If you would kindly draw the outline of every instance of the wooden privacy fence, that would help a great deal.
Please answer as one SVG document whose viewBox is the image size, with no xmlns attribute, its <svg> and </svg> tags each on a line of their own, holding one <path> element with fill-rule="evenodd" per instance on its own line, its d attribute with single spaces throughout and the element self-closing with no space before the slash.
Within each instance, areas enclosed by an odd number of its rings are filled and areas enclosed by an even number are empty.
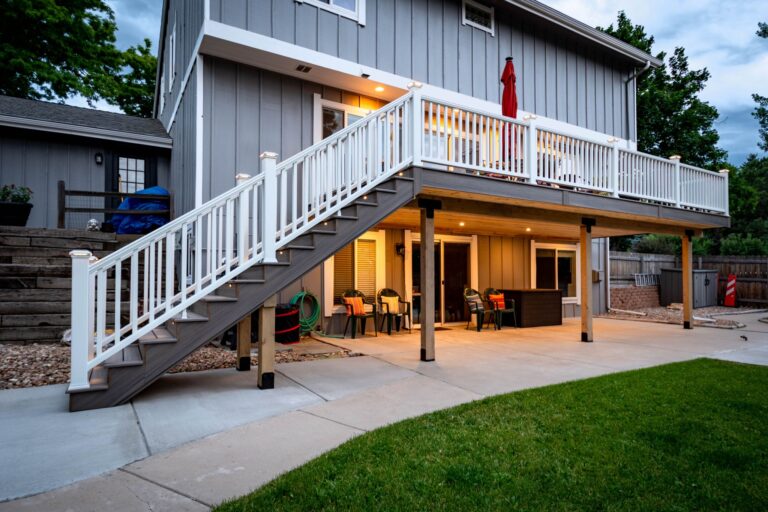
<svg viewBox="0 0 768 512">
<path fill-rule="evenodd" d="M 737 299 L 740 305 L 768 305 L 768 256 L 701 256 L 694 258 L 694 268 L 716 270 L 719 274 L 718 292 L 719 302 L 723 301 L 727 276 L 734 273 L 737 277 Z M 680 257 L 676 256 L 659 254 L 647 254 L 610 251 L 610 272 L 611 286 L 627 286 L 635 284 L 635 274 L 660 274 L 662 268 L 679 268 L 681 264 Z"/>
</svg>

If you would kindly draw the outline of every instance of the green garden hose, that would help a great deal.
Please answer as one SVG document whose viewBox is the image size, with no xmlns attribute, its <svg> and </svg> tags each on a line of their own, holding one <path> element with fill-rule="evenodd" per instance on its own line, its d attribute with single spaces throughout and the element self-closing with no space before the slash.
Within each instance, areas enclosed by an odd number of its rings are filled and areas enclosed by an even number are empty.
<svg viewBox="0 0 768 512">
<path fill-rule="evenodd" d="M 299 323 L 302 335 L 311 332 L 315 327 L 320 317 L 320 306 L 317 297 L 311 292 L 302 291 L 294 295 L 290 302 L 291 305 L 299 305 Z M 305 301 L 309 301 L 310 307 L 310 314 L 307 316 L 305 312 Z"/>
</svg>

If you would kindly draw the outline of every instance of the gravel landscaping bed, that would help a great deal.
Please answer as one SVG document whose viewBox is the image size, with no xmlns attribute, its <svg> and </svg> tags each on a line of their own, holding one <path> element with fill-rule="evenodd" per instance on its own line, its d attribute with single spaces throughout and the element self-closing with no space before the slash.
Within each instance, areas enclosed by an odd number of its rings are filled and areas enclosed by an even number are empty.
<svg viewBox="0 0 768 512">
<path fill-rule="evenodd" d="M 722 314 L 741 314 L 759 311 L 752 308 L 734 308 L 718 306 L 709 307 L 694 309 L 694 317 L 707 318 L 712 318 L 714 322 L 708 321 L 694 320 L 694 326 L 725 328 L 731 329 L 745 327 L 739 322 L 731 319 L 727 316 L 716 316 Z M 635 310 L 639 313 L 644 313 L 643 316 L 620 312 L 613 311 L 600 316 L 612 318 L 663 323 L 678 324 L 682 325 L 682 309 L 666 307 L 654 307 L 652 308 L 642 308 Z"/>
<path fill-rule="evenodd" d="M 70 363 L 70 347 L 53 344 L 31 344 L 27 345 L 7 344 L 0 344 L 0 389 L 22 388 L 67 383 L 69 379 Z M 199 349 L 169 371 L 169 373 L 191 372 L 236 367 L 236 352 L 216 345 L 208 345 Z M 296 345 L 280 346 L 276 354 L 276 363 L 282 363 L 355 356 L 347 350 L 329 346 L 329 351 L 325 353 L 305 353 L 300 350 L 301 343 Z M 258 356 L 252 354 L 252 368 L 256 367 Z"/>
</svg>

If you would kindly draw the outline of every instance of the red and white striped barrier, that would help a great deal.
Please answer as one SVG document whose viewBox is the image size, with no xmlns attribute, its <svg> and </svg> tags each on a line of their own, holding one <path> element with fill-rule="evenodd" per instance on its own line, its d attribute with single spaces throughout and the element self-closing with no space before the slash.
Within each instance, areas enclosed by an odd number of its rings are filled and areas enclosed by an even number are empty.
<svg viewBox="0 0 768 512">
<path fill-rule="evenodd" d="M 727 280 L 726 291 L 725 293 L 724 306 L 729 307 L 736 307 L 736 274 L 729 274 Z"/>
</svg>

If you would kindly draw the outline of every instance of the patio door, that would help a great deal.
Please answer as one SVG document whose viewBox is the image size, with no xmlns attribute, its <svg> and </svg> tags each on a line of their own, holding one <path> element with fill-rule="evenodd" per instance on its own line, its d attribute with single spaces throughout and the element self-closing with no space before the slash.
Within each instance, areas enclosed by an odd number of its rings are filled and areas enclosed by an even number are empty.
<svg viewBox="0 0 768 512">
<path fill-rule="evenodd" d="M 463 297 L 463 289 L 471 286 L 472 276 L 472 242 L 470 237 L 441 237 L 436 234 L 435 249 L 434 280 L 436 285 L 433 291 L 435 303 L 435 324 L 440 325 L 467 321 Z M 416 238 L 411 245 L 410 275 L 411 279 L 411 294 L 414 324 L 419 325 L 421 321 L 421 298 L 426 291 L 420 289 L 421 275 L 421 267 L 420 242 Z"/>
</svg>

